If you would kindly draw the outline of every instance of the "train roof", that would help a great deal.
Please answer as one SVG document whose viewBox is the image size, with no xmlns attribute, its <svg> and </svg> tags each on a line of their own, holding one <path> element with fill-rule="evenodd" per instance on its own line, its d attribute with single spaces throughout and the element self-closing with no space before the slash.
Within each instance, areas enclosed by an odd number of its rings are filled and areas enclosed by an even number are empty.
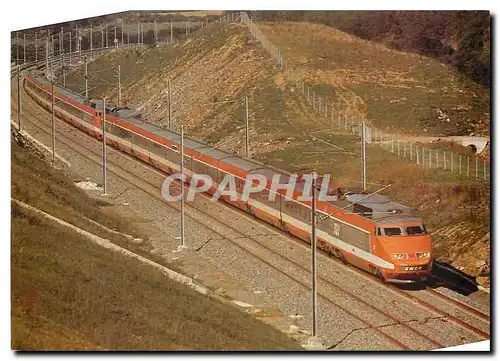
<svg viewBox="0 0 500 361">
<path fill-rule="evenodd" d="M 355 213 L 361 212 L 363 216 L 370 218 L 377 222 L 395 221 L 395 219 L 402 218 L 413 218 L 416 220 L 421 220 L 420 218 L 416 217 L 413 209 L 400 203 L 394 201 L 388 196 L 377 194 L 356 194 L 349 194 L 345 197 L 352 205 Z"/>
</svg>

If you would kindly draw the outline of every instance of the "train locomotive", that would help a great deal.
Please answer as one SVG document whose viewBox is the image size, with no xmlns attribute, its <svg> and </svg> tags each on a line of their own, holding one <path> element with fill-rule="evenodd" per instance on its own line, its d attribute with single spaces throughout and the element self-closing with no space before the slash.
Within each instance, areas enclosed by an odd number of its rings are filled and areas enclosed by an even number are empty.
<svg viewBox="0 0 500 361">
<path fill-rule="evenodd" d="M 380 194 L 365 194 L 359 190 L 333 189 L 334 196 L 332 201 L 317 201 L 317 247 L 329 254 L 375 275 L 387 282 L 416 282 L 426 280 L 432 267 L 431 240 L 421 219 L 408 207 Z M 251 174 L 264 175 L 269 183 L 262 192 L 252 193 L 246 201 L 223 196 L 221 199 L 309 243 L 311 238 L 311 202 L 297 200 L 304 185 L 301 180 L 297 181 L 296 188 L 291 199 L 286 199 L 284 191 L 278 190 L 273 202 L 268 199 L 270 180 L 277 174 L 280 178 L 280 183 L 286 183 L 290 173 L 261 163 L 255 160 L 244 158 L 216 149 L 209 145 L 190 139 L 184 139 L 184 166 L 187 183 L 196 174 L 210 175 L 215 185 L 206 191 L 213 194 L 217 183 L 228 173 L 236 178 L 236 190 L 241 193 L 245 178 Z M 170 174 L 180 172 L 179 134 L 141 120 L 140 114 L 130 109 L 117 107 L 109 102 L 106 107 L 106 138 L 109 145 L 138 158 L 156 168 Z M 88 101 L 80 95 L 55 85 L 55 111 L 57 116 L 97 138 L 102 139 L 101 105 L 99 100 Z M 51 82 L 40 76 L 32 74 L 25 78 L 24 87 L 33 99 L 47 109 L 51 110 Z"/>
</svg>

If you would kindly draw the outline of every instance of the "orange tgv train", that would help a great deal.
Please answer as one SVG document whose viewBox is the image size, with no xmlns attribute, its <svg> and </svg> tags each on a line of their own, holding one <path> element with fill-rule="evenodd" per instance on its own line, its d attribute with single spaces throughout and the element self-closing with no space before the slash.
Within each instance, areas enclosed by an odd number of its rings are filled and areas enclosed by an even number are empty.
<svg viewBox="0 0 500 361">
<path fill-rule="evenodd" d="M 361 192 L 332 189 L 327 193 L 332 196 L 332 201 L 317 201 L 317 235 L 318 247 L 327 253 L 373 274 L 388 282 L 412 282 L 426 280 L 432 267 L 431 242 L 421 218 L 415 216 L 410 208 L 379 194 L 366 195 Z M 213 194 L 219 181 L 227 174 L 235 175 L 237 191 L 241 193 L 247 174 L 261 174 L 267 178 L 268 186 L 262 192 L 252 193 L 247 201 L 233 200 L 223 195 L 221 199 L 309 243 L 311 236 L 311 201 L 298 201 L 305 181 L 298 181 L 292 200 L 285 200 L 285 191 L 279 189 L 274 201 L 268 201 L 270 183 L 274 175 L 279 175 L 281 184 L 286 183 L 290 173 L 253 160 L 227 153 L 200 142 L 185 138 L 184 145 L 186 183 L 196 174 L 206 174 L 212 178 L 213 185 L 207 192 Z M 179 134 L 140 120 L 140 114 L 126 108 L 118 108 L 111 104 L 106 107 L 106 138 L 109 145 L 136 157 L 158 169 L 170 174 L 180 172 Z M 101 118 L 95 114 L 100 105 L 87 101 L 79 95 L 59 86 L 55 86 L 55 111 L 57 116 L 78 127 L 93 136 L 102 139 L 102 127 Z M 24 87 L 34 100 L 47 109 L 51 109 L 51 83 L 41 76 L 31 75 L 25 78 Z"/>
</svg>

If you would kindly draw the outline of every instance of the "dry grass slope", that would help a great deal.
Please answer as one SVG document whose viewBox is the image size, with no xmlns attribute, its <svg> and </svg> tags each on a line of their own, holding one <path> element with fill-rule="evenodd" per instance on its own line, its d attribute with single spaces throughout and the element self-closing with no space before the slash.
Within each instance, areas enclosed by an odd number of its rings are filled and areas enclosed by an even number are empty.
<svg viewBox="0 0 500 361">
<path fill-rule="evenodd" d="M 350 102 L 354 94 L 362 98 L 356 105 L 359 114 L 363 114 L 379 128 L 394 132 L 440 135 L 467 135 L 472 132 L 479 134 L 489 134 L 490 116 L 489 111 L 490 103 L 489 90 L 469 80 L 456 71 L 433 59 L 410 53 L 396 51 L 374 42 L 364 40 L 324 25 L 305 23 L 290 23 L 263 23 L 259 25 L 264 34 L 281 49 L 285 57 L 294 67 L 294 76 L 310 83 L 318 93 L 337 100 L 342 94 Z M 438 119 L 438 109 L 443 111 L 448 117 L 450 121 Z"/>
<path fill-rule="evenodd" d="M 163 48 L 150 48 L 143 52 L 127 51 L 108 55 L 92 63 L 89 68 L 91 73 L 122 64 L 124 96 L 130 106 L 141 110 L 146 120 L 165 125 L 168 118 L 167 78 L 172 78 L 174 99 L 173 104 L 174 126 L 183 121 L 187 136 L 205 140 L 229 151 L 243 151 L 243 103 L 213 104 L 221 101 L 250 96 L 250 114 L 251 156 L 289 171 L 329 173 L 336 178 L 335 184 L 345 186 L 359 185 L 361 167 L 359 159 L 313 140 L 308 136 L 312 131 L 331 127 L 328 121 L 313 113 L 290 83 L 302 78 L 331 96 L 361 99 L 351 111 L 352 116 L 367 113 L 368 119 L 381 128 L 417 133 L 427 128 L 427 134 L 446 132 L 459 133 L 470 126 L 476 131 L 487 129 L 489 125 L 489 99 L 482 89 L 436 61 L 412 54 L 398 52 L 321 25 L 302 23 L 259 24 L 269 38 L 277 44 L 294 66 L 293 76 L 279 72 L 274 63 L 257 42 L 251 40 L 247 29 L 240 24 L 225 25 L 213 24 L 195 33 L 179 45 Z M 447 171 L 435 170 L 430 171 L 400 158 L 372 144 L 368 149 L 368 182 L 393 185 L 383 193 L 417 209 L 418 214 L 424 218 L 430 231 L 436 234 L 436 255 L 458 267 L 465 267 L 474 276 L 485 273 L 470 266 L 489 253 L 489 241 L 479 244 L 480 252 L 471 246 L 489 234 L 489 185 L 459 177 Z M 316 136 L 360 154 L 359 138 L 334 129 Z M 455 123 L 438 122 L 432 117 L 418 118 L 418 114 L 429 114 L 436 108 L 456 111 Z M 462 221 L 471 232 L 466 238 L 460 236 L 443 238 L 438 235 Z M 116 93 L 111 85 L 99 85 L 95 78 L 95 93 L 113 98 Z M 110 82 L 114 81 L 109 72 L 96 73 Z M 82 78 L 77 74 L 71 74 L 72 82 L 83 84 Z M 462 244 L 458 252 L 451 249 L 457 241 Z M 471 209 L 481 217 L 473 217 Z"/>
<path fill-rule="evenodd" d="M 17 350 L 253 350 L 301 349 L 297 345 L 280 332 L 233 307 L 197 293 L 191 289 L 169 280 L 156 269 L 97 246 L 69 230 L 28 213 L 13 204 L 12 208 L 11 269 L 12 334 L 11 347 Z M 99 232 L 85 224 L 82 216 L 93 218 L 113 228 L 120 228 L 117 220 L 104 217 L 97 202 L 90 199 L 67 178 L 14 142 L 12 146 L 12 196 L 95 233 Z"/>
<path fill-rule="evenodd" d="M 163 125 L 168 123 L 168 101 L 167 82 L 171 78 L 172 90 L 172 113 L 174 130 L 182 123 L 188 136 L 210 142 L 228 150 L 241 152 L 244 146 L 243 132 L 245 112 L 244 97 L 249 97 L 250 131 L 252 139 L 252 153 L 257 154 L 276 149 L 277 145 L 269 144 L 269 140 L 279 138 L 281 143 L 301 136 L 311 129 L 311 124 L 319 124 L 312 115 L 305 112 L 305 106 L 296 94 L 290 92 L 276 65 L 258 43 L 252 40 L 243 24 L 211 24 L 209 26 L 193 33 L 188 39 L 176 45 L 164 47 L 150 47 L 141 51 L 120 51 L 100 58 L 89 65 L 91 96 L 106 96 L 111 99 L 116 99 L 116 82 L 113 71 L 101 71 L 105 69 L 115 68 L 120 64 L 122 71 L 122 96 L 126 105 L 139 110 L 148 121 Z M 67 83 L 75 90 L 82 91 L 83 79 L 81 69 L 68 76 Z"/>
</svg>

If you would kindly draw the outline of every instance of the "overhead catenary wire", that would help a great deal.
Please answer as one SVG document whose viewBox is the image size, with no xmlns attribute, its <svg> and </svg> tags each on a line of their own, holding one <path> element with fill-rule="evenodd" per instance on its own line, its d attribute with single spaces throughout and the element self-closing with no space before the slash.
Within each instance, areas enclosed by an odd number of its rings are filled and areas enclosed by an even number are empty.
<svg viewBox="0 0 500 361">
<path fill-rule="evenodd" d="M 343 207 L 332 213 L 327 214 L 318 220 L 318 223 L 323 221 L 329 218 L 329 217 L 333 217 L 336 213 L 337 214 L 351 206 L 355 204 L 357 204 L 361 201 L 370 197 L 373 195 L 378 193 L 387 188 L 391 186 L 393 184 L 389 184 L 385 186 L 373 192 L 372 192 L 356 201 L 351 203 L 347 206 Z"/>
<path fill-rule="evenodd" d="M 358 158 L 362 158 L 358 154 L 348 151 L 345 149 L 339 146 L 324 140 L 313 136 L 309 136 L 312 138 L 316 140 L 331 146 L 343 151 L 343 153 L 352 155 Z"/>
</svg>

